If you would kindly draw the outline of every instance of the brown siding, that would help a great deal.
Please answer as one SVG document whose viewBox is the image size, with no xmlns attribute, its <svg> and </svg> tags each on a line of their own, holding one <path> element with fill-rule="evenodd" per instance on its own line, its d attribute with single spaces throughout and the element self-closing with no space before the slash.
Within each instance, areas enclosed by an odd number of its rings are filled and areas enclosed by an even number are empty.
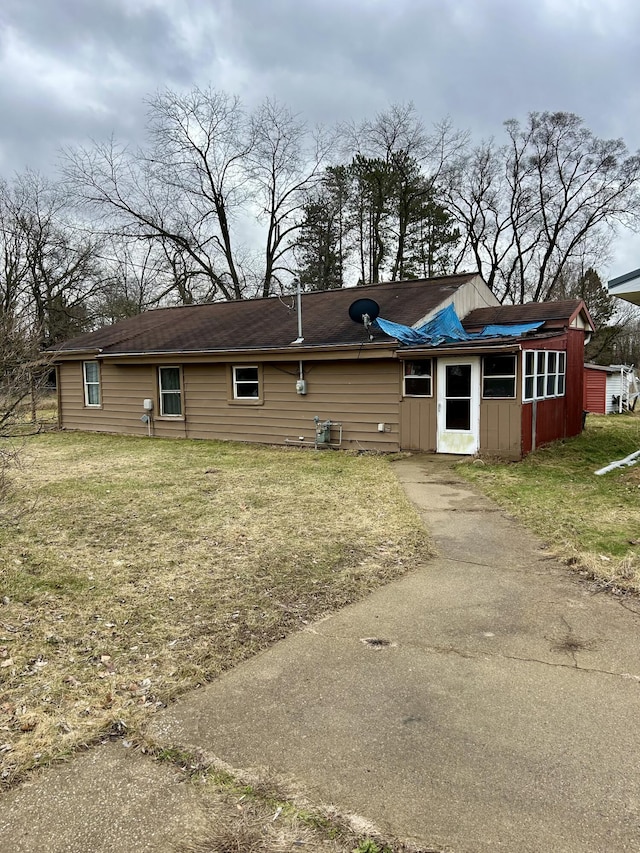
<svg viewBox="0 0 640 853">
<path fill-rule="evenodd" d="M 415 398 L 407 397 L 400 402 L 400 449 L 405 450 L 436 452 L 436 398 Z"/>
<path fill-rule="evenodd" d="M 156 372 L 154 367 L 147 365 L 119 365 L 108 363 L 100 365 L 101 395 L 101 408 L 84 407 L 82 362 L 73 362 L 63 362 L 60 366 L 60 415 L 62 428 L 144 435 L 147 433 L 147 426 L 139 420 L 144 413 L 143 402 L 144 398 L 152 398 L 157 408 Z M 163 422 L 156 422 L 156 434 L 176 435 L 184 432 L 184 424 L 174 422 L 167 425 Z"/>
<path fill-rule="evenodd" d="M 263 401 L 260 405 L 230 402 L 230 366 L 219 364 L 184 364 L 182 370 L 184 419 L 159 419 L 156 365 L 101 364 L 102 407 L 98 409 L 84 408 L 81 361 L 61 364 L 62 428 L 145 435 L 148 427 L 140 421 L 145 397 L 154 399 L 153 432 L 155 436 L 235 440 L 279 444 L 291 443 L 313 445 L 315 432 L 314 417 L 343 423 L 343 448 L 397 450 L 398 444 L 399 364 L 395 361 L 333 361 L 306 363 L 307 395 L 297 395 L 298 362 L 263 365 Z M 378 432 L 378 423 L 385 423 L 385 432 Z M 336 429 L 331 436 L 337 440 L 338 433 Z"/>
<path fill-rule="evenodd" d="M 58 420 L 61 428 L 76 428 L 78 415 L 82 414 L 84 406 L 83 401 L 82 369 L 81 362 L 64 362 L 58 366 Z M 89 424 L 86 428 L 91 428 Z"/>
<path fill-rule="evenodd" d="M 513 400 L 502 400 L 482 399 L 480 407 L 480 452 L 512 459 L 518 459 L 522 456 L 521 417 L 521 405 L 517 398 Z"/>
<path fill-rule="evenodd" d="M 258 405 L 230 402 L 230 365 L 188 365 L 184 368 L 187 405 L 187 433 L 189 437 L 229 439 L 277 444 L 313 444 L 315 432 L 314 416 L 343 424 L 342 446 L 348 448 L 395 450 L 398 446 L 399 367 L 396 361 L 324 362 L 306 363 L 307 395 L 296 394 L 296 381 L 299 375 L 297 363 L 265 364 L 263 368 L 263 403 Z M 385 423 L 385 432 L 378 432 L 378 423 Z M 338 440 L 338 429 L 332 431 L 332 440 Z"/>
<path fill-rule="evenodd" d="M 304 371 L 308 392 L 305 396 L 295 393 L 299 370 L 298 361 L 262 364 L 262 398 L 259 404 L 234 403 L 230 398 L 230 364 L 208 363 L 186 363 L 182 365 L 184 418 L 158 418 L 157 363 L 133 364 L 101 361 L 101 408 L 84 407 L 82 361 L 64 362 L 59 366 L 60 421 L 62 428 L 145 435 L 148 427 L 140 421 L 145 397 L 154 400 L 153 434 L 162 437 L 181 437 L 236 440 L 260 443 L 314 445 L 314 416 L 342 423 L 344 449 L 410 450 L 436 451 L 436 373 L 434 364 L 433 398 L 401 398 L 401 365 L 393 358 L 355 360 L 322 360 L 305 362 Z M 537 403 L 537 445 L 580 431 L 582 414 L 582 331 L 577 331 L 545 343 L 545 348 L 560 349 L 567 347 L 567 397 Z M 480 400 L 480 451 L 517 459 L 532 448 L 531 404 L 520 405 L 520 364 L 518 368 L 518 394 L 515 400 Z M 377 431 L 379 422 L 385 425 L 384 432 Z M 164 360 L 163 365 L 178 363 Z M 337 441 L 337 429 L 331 435 Z"/>
<path fill-rule="evenodd" d="M 520 362 L 518 356 L 516 378 L 516 398 L 511 400 L 480 399 L 480 452 L 518 460 L 521 456 L 521 445 Z M 400 405 L 400 449 L 428 452 L 437 452 L 437 375 L 436 362 L 434 358 L 433 369 L 433 388 L 434 396 L 430 398 L 404 398 Z"/>
</svg>

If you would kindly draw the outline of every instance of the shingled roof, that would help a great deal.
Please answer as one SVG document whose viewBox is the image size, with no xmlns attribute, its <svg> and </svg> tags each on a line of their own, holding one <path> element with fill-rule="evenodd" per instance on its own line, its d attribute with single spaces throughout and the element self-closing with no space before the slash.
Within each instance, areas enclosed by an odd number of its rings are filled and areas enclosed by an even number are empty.
<svg viewBox="0 0 640 853">
<path fill-rule="evenodd" d="M 58 353 L 99 352 L 103 355 L 138 355 L 154 353 L 179 353 L 278 349 L 289 347 L 297 337 L 297 317 L 295 296 L 289 296 L 156 309 L 65 342 L 54 349 Z M 358 345 L 367 340 L 363 327 L 349 319 L 348 310 L 352 302 L 363 297 L 374 299 L 380 305 L 380 315 L 402 324 L 411 326 L 448 301 L 459 288 L 477 277 L 477 272 L 429 279 L 379 284 L 353 288 L 302 294 L 303 348 L 321 346 Z M 375 340 L 388 341 L 388 337 L 378 332 Z"/>
<path fill-rule="evenodd" d="M 559 330 L 567 327 L 582 308 L 589 323 L 593 324 L 583 301 L 577 299 L 538 303 L 534 302 L 518 305 L 502 305 L 476 309 L 470 312 L 462 321 L 464 328 L 469 331 L 476 331 L 487 325 L 504 325 L 543 321 L 540 332 Z"/>
</svg>

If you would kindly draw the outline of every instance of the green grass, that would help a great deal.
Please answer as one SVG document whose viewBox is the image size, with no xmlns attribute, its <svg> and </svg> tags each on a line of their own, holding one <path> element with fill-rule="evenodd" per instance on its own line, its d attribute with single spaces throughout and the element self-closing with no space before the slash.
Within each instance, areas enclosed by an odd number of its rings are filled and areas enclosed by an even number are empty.
<svg viewBox="0 0 640 853">
<path fill-rule="evenodd" d="M 638 591 L 640 586 L 640 465 L 616 469 L 598 477 L 595 471 L 640 449 L 640 417 L 636 415 L 598 416 L 589 415 L 584 433 L 578 437 L 541 448 L 518 463 L 504 463 L 478 460 L 460 465 L 457 470 L 540 535 L 556 553 L 608 584 Z"/>
</svg>

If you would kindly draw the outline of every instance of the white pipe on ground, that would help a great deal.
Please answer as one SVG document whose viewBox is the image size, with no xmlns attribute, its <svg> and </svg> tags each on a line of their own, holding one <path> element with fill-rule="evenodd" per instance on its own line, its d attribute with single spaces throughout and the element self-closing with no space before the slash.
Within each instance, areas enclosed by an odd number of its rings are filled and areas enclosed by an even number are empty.
<svg viewBox="0 0 640 853">
<path fill-rule="evenodd" d="M 606 473 L 619 467 L 631 466 L 640 460 L 640 450 L 639 450 L 622 459 L 611 463 L 595 472 L 596 475 L 601 475 Z"/>
</svg>

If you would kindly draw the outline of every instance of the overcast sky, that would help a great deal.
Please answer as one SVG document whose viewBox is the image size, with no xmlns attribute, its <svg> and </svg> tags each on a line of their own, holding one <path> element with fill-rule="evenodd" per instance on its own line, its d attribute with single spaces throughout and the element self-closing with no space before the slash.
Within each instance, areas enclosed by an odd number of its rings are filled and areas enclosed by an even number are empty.
<svg viewBox="0 0 640 853">
<path fill-rule="evenodd" d="M 640 147 L 640 2 L 635 0 L 274 0 L 0 0 L 0 174 L 6 177 L 29 166 L 48 173 L 54 170 L 59 147 L 115 135 L 121 141 L 140 141 L 145 120 L 144 97 L 166 86 L 178 90 L 210 84 L 256 103 L 266 96 L 276 97 L 313 123 L 372 117 L 391 103 L 412 101 L 428 125 L 448 115 L 457 127 L 470 130 L 475 138 L 500 135 L 503 121 L 536 110 L 563 110 L 578 113 L 598 137 L 622 137 L 632 152 Z M 606 279 L 640 267 L 640 236 L 627 234 L 618 243 L 610 266 L 601 272 Z"/>
</svg>

